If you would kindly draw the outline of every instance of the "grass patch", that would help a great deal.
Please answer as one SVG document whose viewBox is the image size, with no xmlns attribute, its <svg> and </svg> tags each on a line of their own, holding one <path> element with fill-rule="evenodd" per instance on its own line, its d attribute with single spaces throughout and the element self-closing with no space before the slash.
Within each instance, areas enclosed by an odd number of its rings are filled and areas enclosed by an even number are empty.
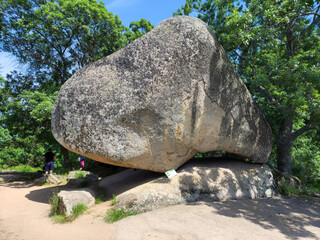
<svg viewBox="0 0 320 240">
<path fill-rule="evenodd" d="M 72 218 L 70 219 L 73 220 L 75 219 L 84 213 L 88 208 L 88 207 L 83 204 L 80 204 L 76 205 L 74 208 L 73 206 L 72 215 L 68 218 Z"/>
<path fill-rule="evenodd" d="M 137 215 L 138 213 L 139 212 L 124 210 L 126 209 L 120 208 L 122 209 L 111 209 L 108 211 L 106 216 L 105 219 L 106 222 L 111 223 L 118 221 L 129 216 Z"/>
<path fill-rule="evenodd" d="M 62 223 L 71 222 L 84 213 L 88 208 L 83 204 L 79 204 L 74 207 L 73 206 L 72 214 L 71 216 L 67 216 L 63 213 L 57 214 L 51 216 L 53 220 L 57 223 Z"/>
<path fill-rule="evenodd" d="M 56 215 L 60 215 L 63 213 L 60 213 L 59 206 L 58 190 L 56 187 L 53 191 L 53 193 L 49 200 L 49 204 L 51 205 L 49 216 L 51 217 Z"/>
<path fill-rule="evenodd" d="M 112 198 L 111 204 L 112 206 L 116 205 L 117 201 L 115 193 L 114 195 L 113 193 Z"/>
<path fill-rule="evenodd" d="M 84 179 L 86 175 L 86 173 L 84 172 L 77 171 L 79 172 L 75 172 L 75 178 L 80 179 Z"/>
<path fill-rule="evenodd" d="M 17 165 L 19 166 L 9 167 L 5 168 L 8 170 L 13 170 L 18 172 L 27 173 L 33 172 L 42 171 L 42 169 L 40 167 L 36 168 L 26 165 Z"/>
<path fill-rule="evenodd" d="M 54 215 L 52 216 L 51 216 L 54 222 L 63 224 L 64 223 L 68 222 L 68 220 L 66 216 L 64 215 Z"/>
<path fill-rule="evenodd" d="M 50 212 L 49 215 L 55 222 L 59 223 L 63 223 L 70 222 L 74 220 L 85 212 L 88 208 L 83 204 L 79 204 L 74 207 L 73 206 L 72 215 L 67 217 L 64 212 L 61 211 L 59 207 L 58 189 L 53 190 L 53 194 L 50 199 L 49 202 L 51 206 Z"/>
</svg>

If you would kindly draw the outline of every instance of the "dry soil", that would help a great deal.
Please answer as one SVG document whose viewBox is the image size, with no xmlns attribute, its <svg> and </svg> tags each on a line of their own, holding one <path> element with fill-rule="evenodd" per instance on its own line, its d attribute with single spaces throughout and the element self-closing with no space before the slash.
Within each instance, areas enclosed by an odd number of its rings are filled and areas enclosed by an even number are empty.
<svg viewBox="0 0 320 240">
<path fill-rule="evenodd" d="M 50 209 L 48 202 L 53 190 L 58 186 L 39 186 L 22 182 L 0 183 L 0 240 L 7 240 L 69 240 L 75 239 L 79 240 L 140 239 L 155 239 L 159 240 L 178 239 L 209 239 L 290 239 L 320 239 L 320 198 L 300 197 L 276 198 L 253 200 L 242 200 L 219 202 L 202 202 L 173 206 L 133 216 L 112 224 L 105 223 L 103 219 L 110 204 L 109 202 L 96 205 L 89 210 L 85 215 L 81 216 L 73 222 L 64 224 L 54 223 L 48 216 Z M 60 190 L 66 186 L 59 186 Z"/>
</svg>

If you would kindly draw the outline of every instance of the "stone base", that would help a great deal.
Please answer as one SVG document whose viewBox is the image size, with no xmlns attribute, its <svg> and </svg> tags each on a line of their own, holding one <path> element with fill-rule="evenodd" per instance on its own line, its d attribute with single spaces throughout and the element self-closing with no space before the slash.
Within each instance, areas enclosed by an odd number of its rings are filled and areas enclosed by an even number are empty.
<svg viewBox="0 0 320 240">
<path fill-rule="evenodd" d="M 140 170 L 127 170 L 118 174 L 113 175 L 104 179 L 100 183 L 100 187 L 104 189 L 109 196 L 116 195 L 117 201 L 116 207 L 120 208 L 124 208 L 136 211 L 143 212 L 183 203 L 198 201 L 220 201 L 230 199 L 250 199 L 267 197 L 271 197 L 275 195 L 274 182 L 272 171 L 267 165 L 246 163 L 241 161 L 226 159 L 201 159 L 190 161 L 177 170 L 178 174 L 169 180 L 164 174 L 158 174 Z"/>
</svg>

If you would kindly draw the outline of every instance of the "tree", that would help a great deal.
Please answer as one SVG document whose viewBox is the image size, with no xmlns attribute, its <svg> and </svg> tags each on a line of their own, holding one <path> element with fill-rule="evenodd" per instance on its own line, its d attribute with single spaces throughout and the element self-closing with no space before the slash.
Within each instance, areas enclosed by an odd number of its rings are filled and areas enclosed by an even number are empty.
<svg viewBox="0 0 320 240">
<path fill-rule="evenodd" d="M 54 97 L 50 97 L 47 93 L 31 92 L 25 91 L 13 94 L 10 92 L 10 88 L 8 88 L 9 82 L 1 78 L 0 81 L 0 132 L 0 163 L 1 167 L 8 166 L 15 166 L 21 164 L 27 164 L 31 166 L 38 166 L 42 163 L 41 158 L 47 143 L 56 143 L 49 130 L 48 123 L 50 126 L 50 112 L 54 101 Z"/>
<path fill-rule="evenodd" d="M 141 21 L 131 22 L 129 28 L 130 26 L 131 31 L 128 30 L 126 33 L 126 36 L 128 40 L 128 43 L 130 43 L 136 39 L 142 36 L 152 30 L 154 27 L 151 23 L 151 22 L 144 19 L 139 20 Z"/>
<path fill-rule="evenodd" d="M 292 174 L 291 167 L 291 153 L 293 141 L 306 132 L 313 129 L 319 130 L 320 114 L 320 75 L 319 64 L 320 60 L 319 43 L 320 1 L 306 0 L 285 1 L 273 0 L 256 0 L 238 1 L 230 0 L 226 1 L 218 0 L 187 0 L 185 5 L 176 13 L 188 15 L 194 12 L 211 27 L 224 47 L 239 74 L 242 78 L 264 112 L 273 130 L 276 146 L 276 156 L 278 169 L 290 175 Z"/>
<path fill-rule="evenodd" d="M 5 0 L 1 0 L 0 15 L 2 31 L 0 33 L 0 47 L 3 51 L 10 52 L 18 58 L 21 63 L 28 64 L 29 72 L 32 76 L 37 76 L 29 87 L 47 84 L 54 84 L 59 87 L 70 77 L 72 73 L 89 63 L 109 54 L 121 48 L 126 42 L 126 38 L 123 34 L 125 28 L 122 24 L 119 18 L 106 10 L 102 2 L 99 3 L 95 0 Z M 61 151 L 67 164 L 69 160 L 68 152 L 64 147 L 61 147 Z"/>
</svg>

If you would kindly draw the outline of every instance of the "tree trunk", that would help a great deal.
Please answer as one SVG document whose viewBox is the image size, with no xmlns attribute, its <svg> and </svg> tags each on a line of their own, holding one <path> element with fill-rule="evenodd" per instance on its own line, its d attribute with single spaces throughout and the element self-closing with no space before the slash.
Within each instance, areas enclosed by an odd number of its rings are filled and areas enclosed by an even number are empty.
<svg viewBox="0 0 320 240">
<path fill-rule="evenodd" d="M 292 176 L 291 165 L 291 161 L 290 152 L 293 139 L 292 136 L 292 130 L 293 120 L 291 119 L 283 119 L 280 128 L 279 136 L 278 134 L 276 145 L 277 147 L 277 160 L 278 170 L 279 170 L 285 173 L 289 176 L 291 177 Z"/>
<path fill-rule="evenodd" d="M 69 156 L 69 151 L 61 145 L 60 148 L 62 156 L 63 155 L 65 167 L 69 170 L 71 171 L 72 169 L 72 164 L 70 163 Z"/>
</svg>

